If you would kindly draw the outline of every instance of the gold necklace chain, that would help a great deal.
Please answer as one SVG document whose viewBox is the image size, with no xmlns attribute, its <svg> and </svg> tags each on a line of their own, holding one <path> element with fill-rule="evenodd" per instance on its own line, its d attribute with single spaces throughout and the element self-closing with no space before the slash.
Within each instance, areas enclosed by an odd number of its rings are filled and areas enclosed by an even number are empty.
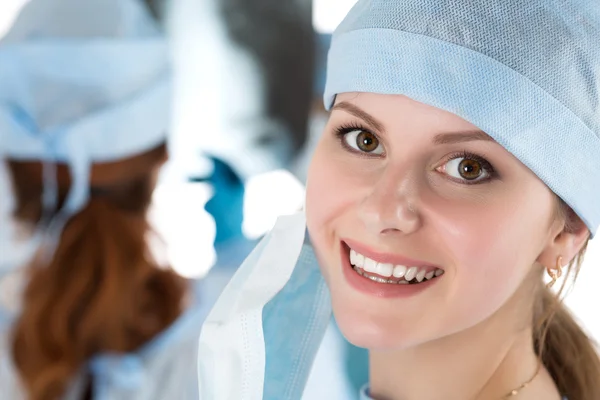
<svg viewBox="0 0 600 400">
<path fill-rule="evenodd" d="M 510 392 L 502 397 L 502 400 L 510 398 L 519 394 L 521 390 L 522 390 L 529 386 L 535 379 L 538 375 L 541 369 L 541 362 L 540 362 L 536 371 L 532 378 L 527 381 L 517 388 L 514 389 Z"/>
</svg>

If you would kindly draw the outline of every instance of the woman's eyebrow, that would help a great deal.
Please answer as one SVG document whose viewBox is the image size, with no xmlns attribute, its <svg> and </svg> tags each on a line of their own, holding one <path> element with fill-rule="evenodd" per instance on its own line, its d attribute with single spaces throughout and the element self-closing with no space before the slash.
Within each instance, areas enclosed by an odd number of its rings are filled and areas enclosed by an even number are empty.
<svg viewBox="0 0 600 400">
<path fill-rule="evenodd" d="M 489 141 L 494 142 L 496 141 L 484 132 L 480 130 L 473 130 L 471 131 L 465 131 L 459 132 L 445 133 L 439 134 L 434 137 L 432 143 L 438 145 L 451 144 L 462 143 L 472 141 Z"/>
<path fill-rule="evenodd" d="M 488 141 L 495 142 L 495 140 L 481 130 L 474 130 L 470 131 L 466 131 L 437 134 L 432 140 L 433 144 L 440 145 L 462 143 L 472 141 Z M 343 110 L 363 120 L 377 130 L 381 132 L 385 131 L 383 124 L 367 112 L 352 104 L 347 102 L 340 102 L 333 106 L 332 110 Z"/>
</svg>

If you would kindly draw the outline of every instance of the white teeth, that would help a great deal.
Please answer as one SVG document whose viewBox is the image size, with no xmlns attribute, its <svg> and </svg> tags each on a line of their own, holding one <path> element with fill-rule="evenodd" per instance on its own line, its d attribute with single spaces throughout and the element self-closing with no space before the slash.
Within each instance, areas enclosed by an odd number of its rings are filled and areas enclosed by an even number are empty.
<svg viewBox="0 0 600 400">
<path fill-rule="evenodd" d="M 410 267 L 406 273 L 404 277 L 404 278 L 406 281 L 410 281 L 415 278 L 416 275 L 418 271 L 418 268 L 416 267 Z"/>
<path fill-rule="evenodd" d="M 354 265 L 358 267 L 363 268 L 365 261 L 365 257 L 362 255 L 358 253 L 357 253 L 355 257 L 355 263 Z"/>
<path fill-rule="evenodd" d="M 407 270 L 407 267 L 402 265 L 396 265 L 393 270 L 393 276 L 396 278 L 402 278 L 405 274 Z"/>
<path fill-rule="evenodd" d="M 394 267 L 392 264 L 378 263 L 376 267 L 376 271 L 375 272 L 380 275 L 386 277 L 391 277 Z"/>
<path fill-rule="evenodd" d="M 363 269 L 368 272 L 375 273 L 377 273 L 377 262 L 369 258 L 365 257 Z"/>
<path fill-rule="evenodd" d="M 359 274 L 368 278 L 376 282 L 394 284 L 406 284 L 416 278 L 418 283 L 441 276 L 445 272 L 441 269 L 427 272 L 427 268 L 409 267 L 402 265 L 394 265 L 387 263 L 379 263 L 369 258 L 362 255 L 351 249 L 349 256 L 351 264 L 356 267 L 355 269 Z M 377 274 L 379 276 L 372 276 L 365 273 Z M 392 277 L 397 279 L 386 279 Z"/>
</svg>

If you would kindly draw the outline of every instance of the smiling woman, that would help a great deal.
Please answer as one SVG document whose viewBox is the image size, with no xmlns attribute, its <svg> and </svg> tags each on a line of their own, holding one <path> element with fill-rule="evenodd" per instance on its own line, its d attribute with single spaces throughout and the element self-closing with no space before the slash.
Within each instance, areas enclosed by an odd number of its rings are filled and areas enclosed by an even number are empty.
<svg viewBox="0 0 600 400">
<path fill-rule="evenodd" d="M 225 362 L 231 371 L 236 359 L 244 360 L 240 379 L 242 397 L 298 399 L 331 306 L 342 333 L 353 344 L 370 350 L 370 380 L 360 395 L 364 399 L 391 400 L 481 400 L 515 398 L 529 400 L 588 400 L 600 398 L 600 360 L 595 346 L 550 288 L 562 274 L 577 277 L 588 242 L 600 226 L 600 175 L 600 120 L 597 113 L 600 52 L 591 44 L 600 40 L 600 7 L 589 2 L 538 0 L 529 2 L 488 0 L 477 2 L 359 0 L 333 35 L 324 99 L 331 116 L 315 150 L 308 175 L 305 218 L 283 220 L 240 270 L 204 328 L 201 348 L 217 347 L 224 351 L 200 354 L 201 371 Z M 217 383 L 227 381 L 227 375 L 207 371 L 205 381 L 217 382 L 206 390 L 231 390 Z M 243 330 L 264 332 L 260 338 L 248 333 L 236 344 L 224 344 L 223 337 Z M 298 239 L 306 222 L 309 244 Z M 265 294 L 260 301 L 250 294 Z"/>
<path fill-rule="evenodd" d="M 423 393 L 417 398 L 430 398 L 420 381 L 394 383 L 393 376 L 411 374 L 416 369 L 438 375 L 446 390 L 470 396 L 468 381 L 490 379 L 477 398 L 491 398 L 502 390 L 494 382 L 496 374 L 504 381 L 526 381 L 529 375 L 538 377 L 530 390 L 550 396 L 554 387 L 551 376 L 555 371 L 538 370 L 537 356 L 531 343 L 532 331 L 527 322 L 533 319 L 534 294 L 542 291 L 540 276 L 556 251 L 557 242 L 569 241 L 565 250 L 574 255 L 587 239 L 587 228 L 579 220 L 572 235 L 562 234 L 563 222 L 556 219 L 557 199 L 544 183 L 523 164 L 493 139 L 465 120 L 446 111 L 397 95 L 344 93 L 338 96 L 327 127 L 312 162 L 307 193 L 307 225 L 327 283 L 331 292 L 336 319 L 348 340 L 357 345 L 371 349 L 372 390 L 387 399 L 393 393 Z M 442 360 L 439 356 L 461 347 L 463 381 L 452 374 L 447 382 L 442 373 L 456 361 L 451 357 Z M 498 348 L 504 349 L 498 362 L 485 369 L 474 359 L 499 359 Z M 508 360 L 519 359 L 519 369 Z M 435 348 L 434 357 L 424 356 Z M 464 345 L 477 342 L 482 346 Z"/>
</svg>

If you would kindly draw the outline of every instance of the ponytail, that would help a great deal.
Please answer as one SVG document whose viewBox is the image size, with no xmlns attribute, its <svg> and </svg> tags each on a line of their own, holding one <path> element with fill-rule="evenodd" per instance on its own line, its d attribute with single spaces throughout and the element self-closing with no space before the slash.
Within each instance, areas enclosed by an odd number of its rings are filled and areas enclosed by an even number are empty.
<svg viewBox="0 0 600 400">
<path fill-rule="evenodd" d="M 136 349 L 171 324 L 181 312 L 185 288 L 183 280 L 170 270 L 159 268 L 152 258 L 146 243 L 146 237 L 150 230 L 146 215 L 154 183 L 149 173 L 132 182 L 94 195 L 84 209 L 72 218 L 65 227 L 53 258 L 49 264 L 42 264 L 35 259 L 30 266 L 30 279 L 24 293 L 23 308 L 14 328 L 12 353 L 15 364 L 30 400 L 56 400 L 64 395 L 72 379 L 90 357 L 103 352 L 128 352 Z M 39 215 L 41 205 L 33 206 L 31 201 L 21 201 L 16 214 L 23 216 Z M 25 189 L 20 191 L 17 183 L 17 200 L 24 200 Z M 18 174 L 18 165 L 14 164 L 10 167 Z"/>
</svg>

